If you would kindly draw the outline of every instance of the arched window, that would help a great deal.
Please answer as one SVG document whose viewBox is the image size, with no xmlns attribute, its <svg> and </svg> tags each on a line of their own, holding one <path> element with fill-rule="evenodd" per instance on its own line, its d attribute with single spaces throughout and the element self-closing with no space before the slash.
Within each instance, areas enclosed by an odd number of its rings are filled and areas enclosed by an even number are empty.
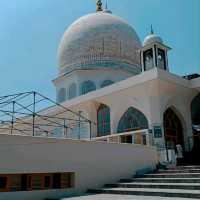
<svg viewBox="0 0 200 200">
<path fill-rule="evenodd" d="M 158 48 L 157 52 L 158 50 L 158 59 L 157 57 L 158 63 L 158 67 L 162 69 L 166 69 L 166 64 L 165 51 L 163 50 Z"/>
<path fill-rule="evenodd" d="M 131 131 L 143 129 L 148 129 L 148 121 L 144 114 L 138 110 L 132 107 L 130 107 L 124 114 L 120 120 L 118 125 L 118 129 L 117 132 L 120 133 Z"/>
<path fill-rule="evenodd" d="M 96 90 L 96 87 L 94 82 L 90 81 L 86 81 L 82 83 L 81 92 L 81 94 L 86 94 L 92 91 Z"/>
<path fill-rule="evenodd" d="M 153 68 L 154 64 L 153 66 L 153 51 L 154 50 L 150 49 L 145 51 L 143 56 L 144 62 L 144 69 L 145 71 Z"/>
<path fill-rule="evenodd" d="M 66 89 L 64 88 L 62 88 L 58 90 L 57 97 L 57 102 L 60 103 L 65 101 L 66 99 Z"/>
<path fill-rule="evenodd" d="M 68 96 L 70 100 L 71 99 L 77 96 L 77 87 L 75 83 L 72 83 L 69 88 L 68 92 Z"/>
<path fill-rule="evenodd" d="M 111 130 L 110 125 L 110 108 L 107 106 L 102 104 L 98 109 L 97 114 L 97 124 L 98 136 L 104 136 L 110 134 Z"/>
<path fill-rule="evenodd" d="M 108 86 L 114 83 L 114 82 L 110 80 L 106 80 L 101 84 L 101 88 Z"/>
</svg>

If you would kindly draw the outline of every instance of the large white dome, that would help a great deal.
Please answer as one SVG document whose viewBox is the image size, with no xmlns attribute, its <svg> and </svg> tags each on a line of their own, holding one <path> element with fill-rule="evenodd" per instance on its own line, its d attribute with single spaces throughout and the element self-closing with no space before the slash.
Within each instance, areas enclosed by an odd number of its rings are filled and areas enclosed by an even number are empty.
<svg viewBox="0 0 200 200">
<path fill-rule="evenodd" d="M 133 28 L 126 22 L 120 18 L 111 14 L 107 12 L 102 11 L 84 16 L 79 19 L 72 24 L 65 32 L 60 44 L 58 52 L 58 56 L 60 69 L 60 73 L 65 73 L 70 72 L 76 69 L 84 68 L 105 67 L 133 68 L 134 69 L 138 67 L 140 71 L 140 64 L 139 51 L 138 51 L 141 47 L 141 43 L 139 38 L 137 34 Z"/>
</svg>

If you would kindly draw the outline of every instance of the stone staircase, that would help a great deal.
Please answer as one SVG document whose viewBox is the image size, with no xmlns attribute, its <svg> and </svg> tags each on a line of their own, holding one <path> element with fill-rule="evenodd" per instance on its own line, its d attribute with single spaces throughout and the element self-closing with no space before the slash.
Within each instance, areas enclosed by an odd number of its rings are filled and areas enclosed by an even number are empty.
<svg viewBox="0 0 200 200">
<path fill-rule="evenodd" d="M 119 183 L 113 184 L 108 184 L 102 189 L 91 189 L 88 191 L 89 193 L 104 194 L 108 194 L 131 195 L 153 196 L 168 197 L 172 197 L 172 199 L 180 197 L 181 198 L 187 198 L 200 199 L 200 166 L 180 166 L 175 168 L 166 170 L 159 170 L 152 174 L 145 174 L 142 176 L 138 176 L 131 179 L 122 179 Z"/>
</svg>

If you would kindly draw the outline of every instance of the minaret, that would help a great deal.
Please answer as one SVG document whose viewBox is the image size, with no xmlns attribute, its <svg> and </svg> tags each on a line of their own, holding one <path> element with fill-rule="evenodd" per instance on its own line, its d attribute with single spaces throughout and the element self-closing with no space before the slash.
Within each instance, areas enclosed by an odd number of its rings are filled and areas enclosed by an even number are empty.
<svg viewBox="0 0 200 200">
<path fill-rule="evenodd" d="M 151 24 L 151 28 L 150 33 L 145 39 L 143 43 L 143 46 L 140 52 L 141 52 L 141 58 L 142 70 L 145 71 L 149 70 L 156 67 L 157 68 L 164 70 L 169 71 L 168 63 L 168 59 L 167 52 L 172 49 L 171 48 L 165 45 L 161 37 L 155 34 L 153 28 Z"/>
<path fill-rule="evenodd" d="M 96 3 L 96 12 L 103 11 L 102 7 L 102 3 L 101 0 L 97 0 Z"/>
</svg>

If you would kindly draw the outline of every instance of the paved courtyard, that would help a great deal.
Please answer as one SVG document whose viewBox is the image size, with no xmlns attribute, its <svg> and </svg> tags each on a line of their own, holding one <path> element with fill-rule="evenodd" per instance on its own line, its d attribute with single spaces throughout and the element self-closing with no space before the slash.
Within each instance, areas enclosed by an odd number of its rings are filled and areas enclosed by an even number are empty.
<svg viewBox="0 0 200 200">
<path fill-rule="evenodd" d="M 162 197 L 158 197 L 142 196 L 136 196 L 130 195 L 132 196 L 126 195 L 118 195 L 102 194 L 98 194 L 96 195 L 92 195 L 77 197 L 69 198 L 61 199 L 64 200 L 196 200 L 191 198 L 190 199 L 186 198 L 179 198 L 171 197 L 173 198 Z"/>
</svg>

